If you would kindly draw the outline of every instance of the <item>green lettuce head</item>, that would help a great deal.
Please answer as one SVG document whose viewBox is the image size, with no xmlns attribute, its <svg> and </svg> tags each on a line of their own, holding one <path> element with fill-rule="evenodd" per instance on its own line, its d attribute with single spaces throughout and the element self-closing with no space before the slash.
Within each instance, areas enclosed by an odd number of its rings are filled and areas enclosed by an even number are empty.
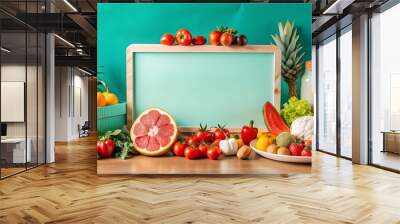
<svg viewBox="0 0 400 224">
<path fill-rule="evenodd" d="M 313 112 L 312 108 L 310 104 L 307 100 L 300 100 L 296 97 L 291 97 L 288 101 L 288 102 L 284 104 L 283 108 L 281 111 L 281 115 L 285 121 L 289 126 L 291 125 L 293 121 L 300 117 L 307 116 L 313 116 Z"/>
</svg>

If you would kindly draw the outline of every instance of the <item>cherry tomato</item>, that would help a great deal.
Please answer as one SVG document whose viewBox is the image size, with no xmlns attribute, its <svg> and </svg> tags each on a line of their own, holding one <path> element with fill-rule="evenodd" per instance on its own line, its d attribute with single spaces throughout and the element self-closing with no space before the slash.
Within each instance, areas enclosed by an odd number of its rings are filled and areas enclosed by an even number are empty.
<svg viewBox="0 0 400 224">
<path fill-rule="evenodd" d="M 175 37 L 169 33 L 166 33 L 161 37 L 160 42 L 161 44 L 166 45 L 174 45 L 175 39 Z"/>
<path fill-rule="evenodd" d="M 221 129 L 216 129 L 214 132 L 215 137 L 216 141 L 217 139 L 222 140 L 223 140 L 227 137 L 225 132 Z"/>
<path fill-rule="evenodd" d="M 182 157 L 184 156 L 185 148 L 189 145 L 180 142 L 176 142 L 173 147 L 173 151 L 176 156 L 180 156 Z"/>
<path fill-rule="evenodd" d="M 178 44 L 181 45 L 187 46 L 191 44 L 192 40 L 192 36 L 190 32 L 186 29 L 180 29 L 176 34 L 176 36 L 175 37 Z"/>
<path fill-rule="evenodd" d="M 219 142 L 224 139 L 215 139 L 215 140 L 212 144 L 212 145 L 217 146 L 219 146 Z"/>
<path fill-rule="evenodd" d="M 195 135 L 195 139 L 196 138 L 198 142 L 206 141 L 207 139 L 207 132 L 205 131 L 200 131 L 202 130 L 198 131 L 197 131 Z"/>
<path fill-rule="evenodd" d="M 210 148 L 207 152 L 207 157 L 210 159 L 215 160 L 219 159 L 219 158 L 221 155 L 221 151 L 219 147 L 218 146 L 214 146 Z"/>
<path fill-rule="evenodd" d="M 214 132 L 216 137 L 214 138 L 218 139 L 217 136 L 216 132 L 221 132 L 219 133 L 219 137 L 222 141 L 223 139 L 221 139 L 222 137 L 221 131 L 222 132 L 225 134 L 225 138 L 224 139 L 227 138 L 231 137 L 230 136 L 230 133 L 228 129 L 225 128 L 225 125 L 223 125 L 217 124 L 217 127 Z"/>
<path fill-rule="evenodd" d="M 210 33 L 208 38 L 210 43 L 211 44 L 216 46 L 220 44 L 220 40 L 221 34 L 220 32 L 215 30 L 216 31 L 213 31 Z"/>
<path fill-rule="evenodd" d="M 240 36 L 235 36 L 234 39 L 235 44 L 239 45 L 240 46 L 248 45 L 247 44 L 247 37 L 244 35 L 238 35 Z"/>
<path fill-rule="evenodd" d="M 192 39 L 192 44 L 197 45 L 204 45 L 206 42 L 206 40 L 204 36 L 200 35 L 197 36 Z"/>
<path fill-rule="evenodd" d="M 98 141 L 97 144 L 97 152 L 101 158 L 108 158 L 112 157 L 112 156 L 115 151 L 115 146 L 114 142 L 110 139 L 108 139 L 104 141 Z"/>
<path fill-rule="evenodd" d="M 207 157 L 207 153 L 209 148 L 208 145 L 204 144 L 201 144 L 198 148 L 200 152 L 200 156 L 203 157 Z"/>
<path fill-rule="evenodd" d="M 304 147 L 301 153 L 301 156 L 306 156 L 311 157 L 312 155 L 311 149 L 310 151 L 307 147 Z"/>
<path fill-rule="evenodd" d="M 224 32 L 220 37 L 220 43 L 224 46 L 231 46 L 233 41 L 233 37 L 232 33 L 226 32 Z"/>
<path fill-rule="evenodd" d="M 198 139 L 194 136 L 190 136 L 192 137 L 188 137 L 186 140 L 186 142 L 188 145 L 195 146 L 199 143 Z"/>
<path fill-rule="evenodd" d="M 230 133 L 228 129 L 223 129 L 224 132 L 227 138 L 229 138 L 230 137 Z"/>
<path fill-rule="evenodd" d="M 187 146 L 189 147 L 186 147 L 185 152 L 185 154 L 184 152 L 186 158 L 189 159 L 196 159 L 200 157 L 200 153 L 199 149 L 195 148 L 191 146 Z"/>
<path fill-rule="evenodd" d="M 206 140 L 208 142 L 213 142 L 215 140 L 215 136 L 213 132 L 209 131 L 207 131 L 207 135 Z"/>
</svg>

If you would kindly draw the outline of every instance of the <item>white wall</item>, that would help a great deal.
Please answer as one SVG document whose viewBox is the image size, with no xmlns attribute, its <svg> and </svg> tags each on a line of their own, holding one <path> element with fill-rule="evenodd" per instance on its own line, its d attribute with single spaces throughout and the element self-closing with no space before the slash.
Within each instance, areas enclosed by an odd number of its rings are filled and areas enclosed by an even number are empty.
<svg viewBox="0 0 400 224">
<path fill-rule="evenodd" d="M 55 138 L 56 141 L 70 141 L 79 137 L 78 129 L 78 125 L 83 125 L 88 119 L 88 78 L 81 72 L 75 68 L 67 67 L 56 67 L 55 100 L 55 123 L 56 127 Z"/>
</svg>

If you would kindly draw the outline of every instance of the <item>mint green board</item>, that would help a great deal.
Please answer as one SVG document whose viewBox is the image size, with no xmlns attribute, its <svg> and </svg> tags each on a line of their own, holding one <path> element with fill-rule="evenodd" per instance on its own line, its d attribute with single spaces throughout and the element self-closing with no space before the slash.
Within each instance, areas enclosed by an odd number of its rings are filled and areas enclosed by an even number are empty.
<svg viewBox="0 0 400 224">
<path fill-rule="evenodd" d="M 229 127 L 240 127 L 253 119 L 256 127 L 265 127 L 262 115 L 262 106 L 267 100 L 274 102 L 274 69 L 275 58 L 273 53 L 205 53 L 201 52 L 181 53 L 134 53 L 134 115 L 137 116 L 142 112 L 150 107 L 159 107 L 170 113 L 175 119 L 178 126 L 185 126 L 198 127 L 200 123 L 215 127 L 218 123 L 225 124 Z"/>
</svg>

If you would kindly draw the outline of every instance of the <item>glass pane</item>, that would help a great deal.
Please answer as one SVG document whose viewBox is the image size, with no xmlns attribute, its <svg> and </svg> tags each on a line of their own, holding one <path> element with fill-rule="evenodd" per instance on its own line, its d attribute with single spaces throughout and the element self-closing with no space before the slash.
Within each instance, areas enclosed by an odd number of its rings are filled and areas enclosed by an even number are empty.
<svg viewBox="0 0 400 224">
<path fill-rule="evenodd" d="M 38 60 L 38 48 L 37 50 L 38 42 L 38 36 L 36 32 L 27 32 L 28 55 L 27 60 L 27 83 L 26 81 L 27 89 L 26 101 L 27 105 L 27 141 L 28 145 L 27 150 L 31 152 L 27 154 L 31 156 L 29 163 L 27 164 L 28 168 L 33 167 L 37 165 L 38 155 L 37 131 L 38 123 L 37 114 L 38 107 L 37 109 L 38 90 L 37 86 L 38 82 L 38 66 L 37 68 Z"/>
<path fill-rule="evenodd" d="M 26 151 L 26 137 L 25 102 L 26 80 L 26 32 L 20 32 L 4 33 L 1 34 L 1 42 L 2 48 L 8 50 L 1 50 L 1 109 L 2 136 L 1 143 L 1 157 L 2 177 L 8 176 L 25 170 L 26 162 L 30 162 L 31 158 L 30 150 Z"/>
<path fill-rule="evenodd" d="M 398 55 L 400 51 L 400 46 L 398 41 L 400 38 L 400 33 L 392 27 L 397 27 L 400 20 L 400 5 L 397 5 L 392 8 L 380 14 L 375 15 L 372 19 L 372 54 L 371 101 L 371 119 L 372 123 L 371 127 L 372 139 L 372 163 L 393 169 L 400 170 L 400 136 L 399 132 L 400 128 L 400 105 L 398 97 L 400 94 L 400 73 Z"/>
<path fill-rule="evenodd" d="M 341 35 L 340 40 L 340 98 L 340 108 L 341 134 L 340 138 L 341 142 L 340 151 L 341 149 L 341 155 L 347 157 L 352 158 L 352 34 L 351 30 Z"/>
<path fill-rule="evenodd" d="M 38 39 L 39 37 L 38 46 L 38 57 L 39 61 L 38 66 L 38 145 L 37 143 L 38 149 L 38 164 L 41 164 L 45 163 L 45 61 L 46 57 L 45 50 L 45 35 L 39 32 Z"/>
<path fill-rule="evenodd" d="M 332 40 L 324 44 L 319 46 L 318 51 L 318 123 L 318 149 L 325 151 L 332 153 L 336 153 L 336 41 L 333 37 Z"/>
</svg>

